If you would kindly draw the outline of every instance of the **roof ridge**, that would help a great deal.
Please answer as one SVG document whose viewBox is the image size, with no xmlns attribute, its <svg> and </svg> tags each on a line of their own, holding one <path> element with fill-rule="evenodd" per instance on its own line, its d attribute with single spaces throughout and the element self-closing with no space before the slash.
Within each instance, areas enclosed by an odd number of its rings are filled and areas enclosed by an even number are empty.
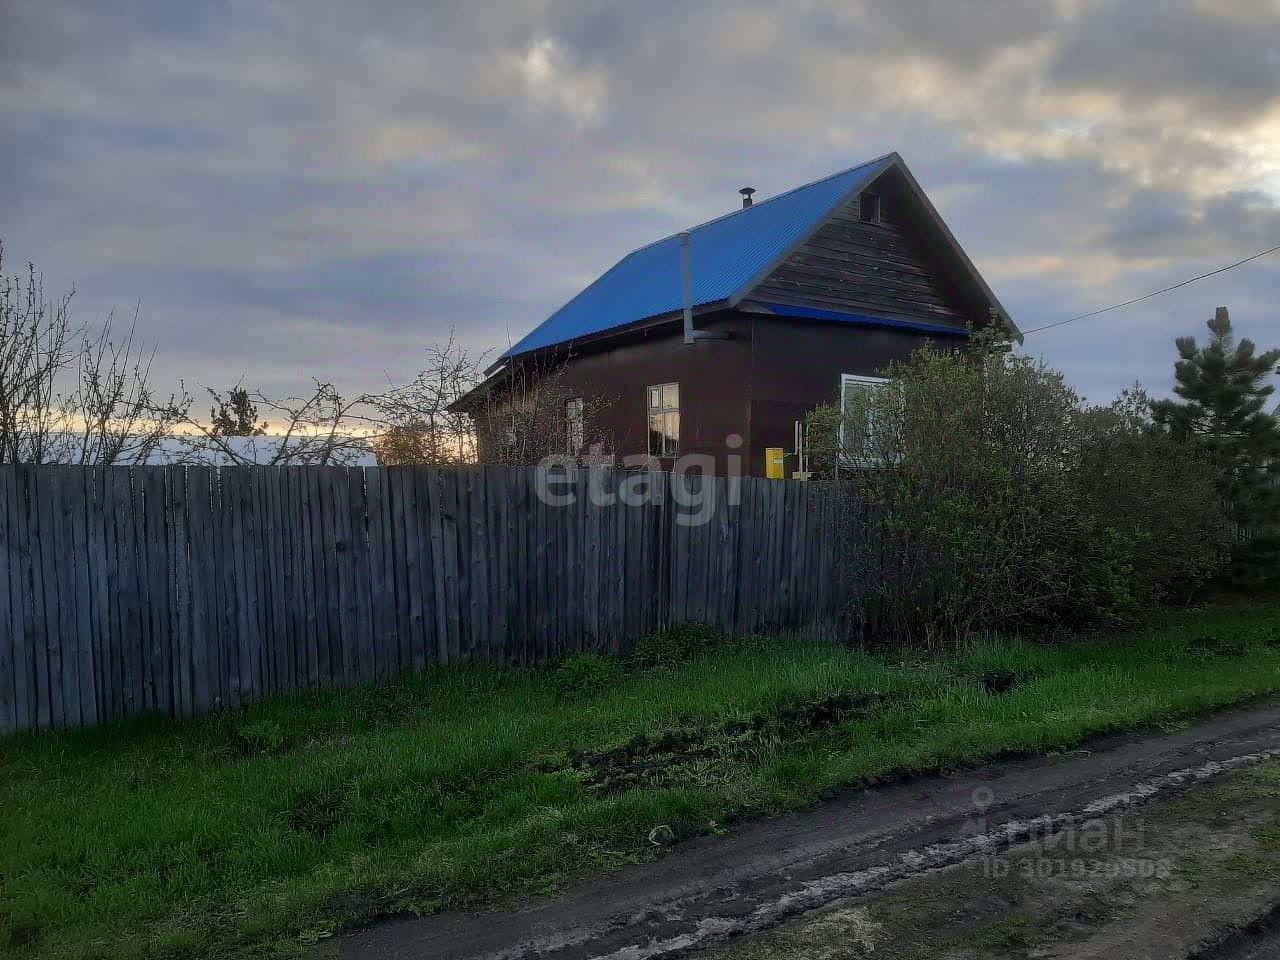
<svg viewBox="0 0 1280 960">
<path fill-rule="evenodd" d="M 853 172 L 890 159 L 899 158 L 895 150 L 886 154 L 789 189 L 762 200 L 753 202 L 751 206 L 738 208 L 635 248 L 622 257 L 619 262 L 634 254 L 669 241 L 686 232 L 690 233 L 708 226 L 766 205 L 795 193 L 846 175 Z"/>
<path fill-rule="evenodd" d="M 577 317 L 572 312 L 592 296 L 595 312 L 614 313 L 614 300 L 623 312 L 644 307 L 632 320 L 659 315 L 668 308 L 678 309 L 678 304 L 666 303 L 673 297 L 652 294 L 652 278 L 638 275 L 653 273 L 658 262 L 675 255 L 673 247 L 682 230 L 629 251 L 582 288 L 504 352 L 495 366 L 511 357 L 538 347 L 529 345 L 531 340 L 545 346 L 574 339 L 588 329 L 599 333 L 619 324 L 577 319 L 565 326 L 565 317 Z M 687 229 L 690 233 L 725 224 L 716 231 L 734 235 L 734 242 L 742 247 L 742 234 L 750 235 L 782 217 L 782 222 L 773 226 L 785 235 L 802 236 L 832 215 L 859 188 L 903 160 L 896 151 L 854 165 L 784 191 L 748 207 L 738 208 Z M 775 259 L 777 244 L 755 242 L 755 247 L 739 252 L 747 259 L 735 262 L 731 270 L 724 262 L 713 268 L 711 288 L 696 294 L 699 304 L 713 302 L 712 292 L 727 302 L 734 294 L 759 282 L 755 272 L 745 272 L 746 267 L 756 268 Z M 782 213 L 774 217 L 731 219 L 755 210 L 779 209 Z M 558 323 L 565 328 L 552 339 L 544 332 Z M 714 260 L 723 253 L 712 243 L 707 253 Z M 791 211 L 814 223 L 795 223 Z M 790 201 L 770 209 L 769 204 L 777 199 Z M 724 287 L 730 278 L 734 280 L 732 288 Z M 787 249 L 796 246 L 793 238 Z"/>
</svg>

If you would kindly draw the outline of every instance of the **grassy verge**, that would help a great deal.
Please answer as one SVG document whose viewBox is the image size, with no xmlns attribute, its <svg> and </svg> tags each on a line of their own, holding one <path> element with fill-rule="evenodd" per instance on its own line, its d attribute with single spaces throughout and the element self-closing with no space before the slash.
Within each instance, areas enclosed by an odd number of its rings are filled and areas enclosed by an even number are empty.
<svg viewBox="0 0 1280 960">
<path fill-rule="evenodd" d="M 277 700 L 245 711 L 181 724 L 156 719 L 110 729 L 0 741 L 0 949 L 23 957 L 291 957 L 350 921 L 399 910 L 427 910 L 500 893 L 547 890 L 569 878 L 654 856 L 672 839 L 719 829 L 733 818 L 810 804 L 835 788 L 909 770 L 931 770 L 979 762 L 1009 751 L 1047 751 L 1072 746 L 1091 734 L 1169 722 L 1280 689 L 1280 604 L 1183 613 L 1131 634 L 1053 648 L 1010 642 L 976 644 L 959 655 L 922 663 L 865 655 L 831 646 L 755 643 L 714 648 L 686 661 L 652 645 L 648 667 L 582 657 L 543 672 L 460 666 L 375 687 Z"/>
</svg>

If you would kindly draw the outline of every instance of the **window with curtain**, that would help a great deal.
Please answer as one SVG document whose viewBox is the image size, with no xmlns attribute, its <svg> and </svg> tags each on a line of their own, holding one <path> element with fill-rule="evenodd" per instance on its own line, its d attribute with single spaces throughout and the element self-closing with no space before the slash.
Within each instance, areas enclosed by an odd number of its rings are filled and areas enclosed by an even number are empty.
<svg viewBox="0 0 1280 960">
<path fill-rule="evenodd" d="M 659 457 L 673 457 L 679 454 L 680 414 L 679 383 L 667 383 L 647 387 L 648 434 L 649 438 L 648 451 L 650 456 Z"/>
</svg>

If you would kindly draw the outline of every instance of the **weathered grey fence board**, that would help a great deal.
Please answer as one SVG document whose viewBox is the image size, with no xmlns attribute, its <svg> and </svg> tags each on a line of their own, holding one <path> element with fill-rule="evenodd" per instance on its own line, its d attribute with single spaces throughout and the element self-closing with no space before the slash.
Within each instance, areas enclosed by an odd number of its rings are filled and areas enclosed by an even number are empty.
<svg viewBox="0 0 1280 960">
<path fill-rule="evenodd" d="M 14 659 L 17 643 L 0 644 L 0 729 L 17 729 Z M 14 480 L 14 470 L 0 465 L 0 556 L 4 557 L 6 562 L 16 564 L 17 543 L 13 533 L 8 507 Z M 21 629 L 20 615 L 14 613 L 18 605 L 11 596 L 10 575 L 0 575 L 0 617 L 10 624 L 13 633 L 18 634 Z"/>
<path fill-rule="evenodd" d="M 286 524 L 294 551 L 290 562 L 294 573 L 293 601 L 296 605 L 295 622 L 295 652 L 298 674 L 298 687 L 303 688 L 318 684 L 318 669 L 316 651 L 317 622 L 315 613 L 312 568 L 313 553 L 310 534 L 309 514 L 306 508 L 305 470 L 301 467 L 285 467 L 288 485 L 289 515 Z"/>
<path fill-rule="evenodd" d="M 144 699 L 139 700 L 137 694 L 143 687 L 142 675 L 145 659 L 141 635 L 133 635 L 138 648 L 132 658 L 123 648 L 131 643 L 127 624 L 122 624 L 120 613 L 122 602 L 131 586 L 138 593 L 143 592 L 135 585 L 125 583 L 124 565 L 118 539 L 131 528 L 132 516 L 122 516 L 116 493 L 118 472 L 99 468 L 92 477 L 94 502 L 93 522 L 88 561 L 95 579 L 94 598 L 95 642 L 99 645 L 98 682 L 104 716 L 115 719 L 128 713 L 130 691 L 135 694 L 136 709 L 148 709 Z M 134 670 L 136 678 L 128 676 L 130 668 Z M 127 471 L 121 479 L 128 483 Z"/>
<path fill-rule="evenodd" d="M 27 615 L 22 587 L 24 543 L 18 528 L 17 504 L 18 500 L 18 475 L 15 467 L 0 465 L 0 557 L 4 558 L 6 569 L 0 574 L 3 578 L 7 606 L 4 613 L 10 623 L 13 640 L 9 650 L 8 667 L 10 674 L 8 681 L 9 709 L 7 720 L 11 729 L 19 729 L 30 724 L 25 697 L 27 687 L 24 652 L 27 643 L 26 632 Z"/>
<path fill-rule="evenodd" d="M 258 627 L 251 601 L 257 595 L 257 585 L 253 583 L 256 552 L 253 548 L 254 536 L 250 488 L 253 467 L 231 473 L 212 491 L 215 508 L 211 530 L 218 544 L 213 569 L 207 573 L 216 587 L 221 603 L 218 609 L 211 611 L 228 642 L 217 643 L 214 649 L 225 674 L 215 694 L 222 703 L 232 705 L 240 702 L 242 689 L 248 693 L 254 686 L 253 665 L 255 640 Z"/>
<path fill-rule="evenodd" d="M 274 477 L 264 479 L 270 502 L 269 527 L 272 531 L 273 539 L 271 554 L 272 572 L 272 601 L 274 613 L 274 631 L 270 641 L 275 654 L 276 681 L 272 692 L 292 689 L 298 686 L 297 647 L 299 633 L 296 605 L 292 602 L 297 588 L 294 577 L 291 515 L 285 506 L 287 499 L 287 480 Z"/>
<path fill-rule="evenodd" d="M 14 527 L 16 519 L 9 507 L 16 481 L 16 475 L 12 467 L 0 466 L 0 555 L 8 566 L 0 575 L 0 616 L 11 625 L 14 641 L 8 645 L 0 645 L 0 728 L 16 729 L 19 724 L 17 693 L 19 670 L 16 663 L 17 652 L 21 644 L 24 620 L 21 610 L 21 602 L 14 573 L 19 563 L 19 545 Z"/>
<path fill-rule="evenodd" d="M 18 560 L 21 566 L 19 572 L 25 628 L 15 661 L 21 660 L 23 669 L 15 674 L 15 682 L 29 681 L 26 691 L 17 690 L 15 696 L 23 708 L 18 716 L 19 722 L 25 717 L 26 729 L 39 728 L 41 691 L 37 660 L 45 644 L 42 613 L 43 601 L 35 585 L 35 571 L 40 557 L 38 545 L 38 530 L 30 509 L 32 472 L 29 468 L 20 466 L 15 469 L 15 485 L 11 510 L 17 514 L 16 530 L 21 544 Z"/>
<path fill-rule="evenodd" d="M 69 594 L 70 582 L 66 574 L 70 557 L 70 545 L 65 542 L 65 524 L 61 523 L 60 508 L 63 467 L 56 467 L 37 479 L 36 491 L 40 500 L 39 514 L 44 568 L 49 574 L 44 579 L 45 621 L 50 630 L 44 666 L 46 683 L 48 687 L 48 713 L 46 723 L 53 726 L 70 726 L 76 722 L 68 713 L 68 695 L 77 674 L 68 661 L 68 670 L 63 670 L 64 646 L 74 642 L 74 625 L 68 619 L 71 614 L 72 598 Z"/>
<path fill-rule="evenodd" d="M 306 655 L 308 686 L 320 686 L 322 675 L 327 675 L 329 667 L 327 652 L 327 619 L 323 597 L 323 563 L 320 546 L 323 536 L 321 507 L 316 490 L 314 471 L 309 467 L 297 467 L 297 477 L 299 502 L 297 517 L 302 539 L 302 587 L 306 613 L 306 621 L 301 642 Z"/>
<path fill-rule="evenodd" d="M 625 652 L 638 638 L 673 623 L 699 620 L 737 633 L 806 625 L 827 629 L 845 600 L 839 571 L 836 499 L 819 487 L 751 479 L 572 471 L 549 477 L 532 468 L 250 468 L 5 466 L 0 470 L 0 732 L 87 725 L 155 710 L 182 717 L 252 701 L 268 693 L 353 683 L 460 658 L 535 663 L 576 651 Z"/>
<path fill-rule="evenodd" d="M 412 470 L 392 471 L 396 479 L 395 496 L 399 549 L 396 555 L 402 562 L 394 564 L 403 570 L 403 583 L 399 601 L 403 629 L 401 669 L 421 668 L 424 664 L 428 645 L 434 645 L 436 608 L 432 602 L 437 587 L 432 583 L 433 569 L 430 562 L 431 514 L 427 508 L 424 472 Z"/>
</svg>

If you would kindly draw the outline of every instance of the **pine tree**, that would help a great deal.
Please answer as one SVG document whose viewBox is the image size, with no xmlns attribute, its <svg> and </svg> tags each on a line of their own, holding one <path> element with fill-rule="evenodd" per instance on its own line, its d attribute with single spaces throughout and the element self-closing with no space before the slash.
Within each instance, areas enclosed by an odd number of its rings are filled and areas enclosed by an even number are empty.
<svg viewBox="0 0 1280 960">
<path fill-rule="evenodd" d="M 216 404 L 211 409 L 211 432 L 213 436 L 228 437 L 252 437 L 261 436 L 265 431 L 265 424 L 258 421 L 257 407 L 247 390 L 238 385 L 229 390 L 226 397 L 210 390 Z"/>
<path fill-rule="evenodd" d="M 1219 307 L 1208 326 L 1211 335 L 1206 346 L 1200 347 L 1194 337 L 1181 337 L 1175 340 L 1180 359 L 1176 362 L 1174 392 L 1181 400 L 1167 399 L 1151 404 L 1155 422 L 1175 438 L 1202 447 L 1218 474 L 1218 489 L 1230 518 L 1244 531 L 1261 531 L 1280 522 L 1280 422 L 1265 409 L 1275 387 L 1267 382 L 1280 362 L 1280 348 L 1258 353 L 1255 343 L 1247 338 L 1235 341 L 1227 307 Z"/>
</svg>

